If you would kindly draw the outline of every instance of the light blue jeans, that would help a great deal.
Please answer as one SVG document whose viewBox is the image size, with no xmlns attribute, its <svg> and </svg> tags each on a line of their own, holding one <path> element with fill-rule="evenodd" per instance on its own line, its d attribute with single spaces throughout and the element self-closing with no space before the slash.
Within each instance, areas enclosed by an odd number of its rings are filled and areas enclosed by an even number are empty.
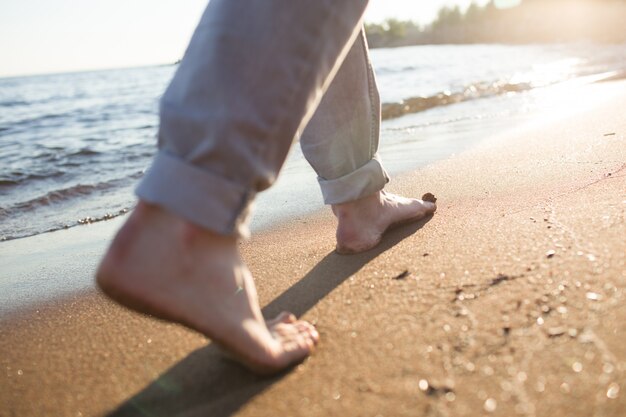
<svg viewBox="0 0 626 417">
<path fill-rule="evenodd" d="M 367 0 L 211 0 L 193 36 L 183 59 L 161 102 L 159 138 L 159 152 L 137 190 L 139 199 L 158 205 L 200 226 L 224 235 L 247 236 L 251 205 L 257 192 L 267 189 L 275 180 L 293 141 L 299 137 L 304 155 L 316 171 L 326 204 L 336 204 L 356 200 L 381 190 L 389 179 L 376 154 L 380 121 L 380 102 L 361 25 Z"/>
</svg>

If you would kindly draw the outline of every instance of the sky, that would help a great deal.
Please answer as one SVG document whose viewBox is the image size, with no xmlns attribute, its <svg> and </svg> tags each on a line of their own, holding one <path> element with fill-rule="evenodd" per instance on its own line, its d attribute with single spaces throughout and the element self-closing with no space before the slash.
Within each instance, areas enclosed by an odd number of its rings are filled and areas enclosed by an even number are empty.
<svg viewBox="0 0 626 417">
<path fill-rule="evenodd" d="M 162 64 L 175 62 L 181 57 L 208 0 L 20 0 L 2 0 L 0 4 L 0 77 L 7 76 L 49 73 Z M 370 0 L 370 5 L 366 14 L 366 21 L 379 22 L 387 18 L 409 19 L 424 23 L 432 22 L 441 6 L 448 5 L 458 5 L 465 9 L 472 0 Z M 477 0 L 482 4 L 487 0 Z"/>
</svg>

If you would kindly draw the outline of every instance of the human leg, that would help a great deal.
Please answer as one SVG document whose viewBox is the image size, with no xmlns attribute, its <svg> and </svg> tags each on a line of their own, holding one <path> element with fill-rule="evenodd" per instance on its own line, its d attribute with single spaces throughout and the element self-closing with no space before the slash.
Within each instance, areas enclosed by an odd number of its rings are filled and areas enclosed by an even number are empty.
<svg viewBox="0 0 626 417">
<path fill-rule="evenodd" d="M 305 157 L 317 173 L 325 204 L 337 204 L 355 200 L 382 190 L 389 179 L 377 154 L 379 137 L 380 115 L 380 100 L 373 70 L 369 59 L 366 38 L 363 30 L 361 30 L 315 112 L 301 135 L 300 144 Z"/>
<path fill-rule="evenodd" d="M 380 101 L 374 73 L 370 61 L 365 33 L 361 31 L 351 48 L 301 137 L 300 142 L 303 153 L 317 173 L 325 203 L 330 205 L 338 219 L 337 238 L 337 251 L 341 253 L 363 252 L 377 245 L 385 231 L 394 225 L 419 219 L 436 210 L 435 204 L 416 199 L 405 198 L 382 191 L 389 178 L 377 154 L 380 128 Z"/>
<path fill-rule="evenodd" d="M 247 234 L 248 211 L 255 194 L 272 184 L 297 132 L 306 124 L 356 36 L 367 1 L 299 0 L 212 0 L 203 16 L 182 62 L 162 100 L 158 155 L 137 190 L 140 202 L 116 237 L 99 267 L 96 280 L 106 294 L 130 308 L 183 324 L 205 334 L 257 372 L 274 372 L 302 359 L 309 354 L 319 337 L 312 325 L 287 315 L 267 324 L 262 318 L 251 276 L 238 255 L 238 239 Z"/>
</svg>

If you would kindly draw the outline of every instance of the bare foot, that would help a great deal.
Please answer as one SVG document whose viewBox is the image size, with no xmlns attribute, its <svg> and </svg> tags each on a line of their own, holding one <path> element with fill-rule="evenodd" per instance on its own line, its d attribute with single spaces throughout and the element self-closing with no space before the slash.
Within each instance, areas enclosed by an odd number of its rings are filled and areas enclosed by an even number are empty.
<svg viewBox="0 0 626 417">
<path fill-rule="evenodd" d="M 436 203 L 417 199 L 406 198 L 381 191 L 370 196 L 351 202 L 331 206 L 333 211 L 338 220 L 337 235 L 337 252 L 341 254 L 351 254 L 366 251 L 378 245 L 385 231 L 393 227 L 418 220 L 436 211 Z"/>
<path fill-rule="evenodd" d="M 189 223 L 156 206 L 140 202 L 117 235 L 99 267 L 96 278 L 99 286 L 109 297 L 134 310 L 185 325 L 207 336 L 238 360 L 256 373 L 272 374 L 301 361 L 312 352 L 319 336 L 314 327 L 305 321 L 299 321 L 291 314 L 285 313 L 266 323 L 260 310 L 252 276 L 240 257 L 236 238 L 217 235 Z"/>
</svg>

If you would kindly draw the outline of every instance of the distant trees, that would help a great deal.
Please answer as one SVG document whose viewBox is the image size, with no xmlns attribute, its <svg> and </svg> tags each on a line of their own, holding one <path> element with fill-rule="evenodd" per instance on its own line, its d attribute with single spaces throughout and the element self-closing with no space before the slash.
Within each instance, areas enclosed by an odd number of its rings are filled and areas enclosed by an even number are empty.
<svg viewBox="0 0 626 417">
<path fill-rule="evenodd" d="M 473 2 L 464 12 L 458 6 L 441 8 L 434 22 L 424 28 L 414 22 L 390 19 L 380 24 L 366 24 L 366 30 L 371 47 L 387 47 L 420 44 L 463 43 L 515 43 L 560 42 L 585 40 L 616 43 L 626 42 L 626 0 L 523 0 L 519 6 L 500 10 L 497 5 L 508 2 L 501 0 L 497 3 L 493 0 L 481 7 Z"/>
<path fill-rule="evenodd" d="M 440 9 L 437 18 L 431 26 L 432 30 L 436 30 L 440 28 L 462 24 L 466 16 L 461 11 L 459 5 L 452 7 L 444 7 Z M 477 5 L 473 3 L 470 5 L 477 9 L 475 10 L 480 10 Z"/>
<path fill-rule="evenodd" d="M 393 46 L 405 44 L 410 40 L 414 40 L 420 37 L 423 30 L 417 23 L 410 21 L 403 21 L 396 19 L 389 19 L 381 24 L 366 24 L 366 31 L 368 40 L 371 45 L 375 44 L 379 46 Z"/>
</svg>

